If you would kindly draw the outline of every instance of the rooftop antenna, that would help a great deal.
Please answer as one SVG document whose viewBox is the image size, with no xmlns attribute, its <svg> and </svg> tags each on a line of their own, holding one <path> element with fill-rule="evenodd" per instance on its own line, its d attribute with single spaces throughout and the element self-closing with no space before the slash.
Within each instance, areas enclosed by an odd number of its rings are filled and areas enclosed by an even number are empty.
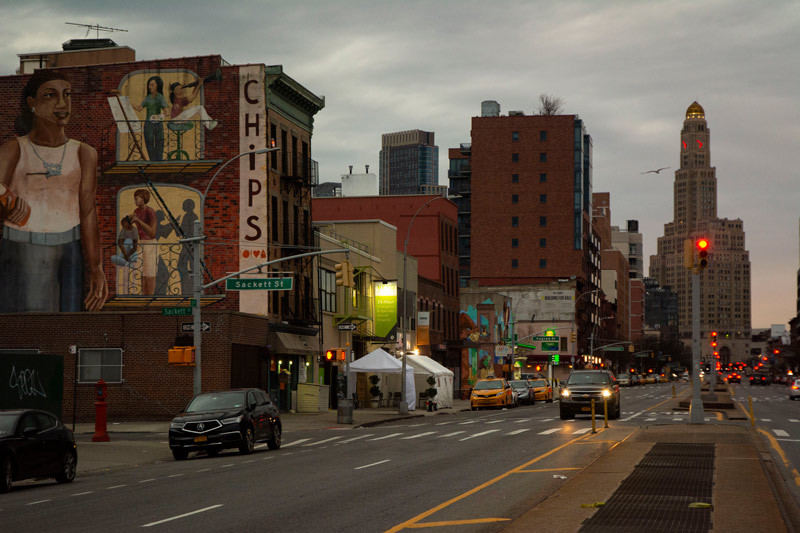
<svg viewBox="0 0 800 533">
<path fill-rule="evenodd" d="M 99 40 L 99 31 L 103 31 L 112 32 L 117 31 L 126 32 L 129 30 L 108 27 L 102 26 L 98 24 L 91 25 L 76 23 L 67 22 L 64 24 L 71 25 L 81 26 L 87 28 L 86 35 L 87 37 L 91 30 L 96 30 L 96 35 Z"/>
</svg>

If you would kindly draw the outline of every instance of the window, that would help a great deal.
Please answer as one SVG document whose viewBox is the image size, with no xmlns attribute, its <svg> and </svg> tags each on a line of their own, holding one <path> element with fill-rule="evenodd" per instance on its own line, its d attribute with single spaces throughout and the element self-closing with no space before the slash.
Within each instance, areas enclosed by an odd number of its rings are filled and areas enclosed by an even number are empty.
<svg viewBox="0 0 800 533">
<path fill-rule="evenodd" d="M 546 243 L 547 239 L 545 238 L 540 238 L 539 243 L 540 248 L 546 248 Z"/>
<path fill-rule="evenodd" d="M 543 130 L 541 131 L 540 132 L 540 141 L 547 141 L 547 131 Z"/>
<path fill-rule="evenodd" d="M 545 173 L 540 173 L 539 178 L 540 183 L 548 182 L 547 181 L 547 174 Z"/>
<path fill-rule="evenodd" d="M 518 259 L 512 259 L 511 262 L 511 267 L 514 269 L 518 268 Z"/>
<path fill-rule="evenodd" d="M 547 267 L 547 260 L 545 259 L 540 259 L 539 262 L 539 267 L 542 269 L 546 269 Z"/>
<path fill-rule="evenodd" d="M 516 163 L 519 162 L 519 153 L 513 153 L 512 156 L 512 162 Z"/>
<path fill-rule="evenodd" d="M 512 227 L 518 227 L 518 217 L 516 216 L 512 216 L 511 219 L 511 223 Z"/>
<path fill-rule="evenodd" d="M 547 225 L 547 217 L 545 216 L 540 216 L 540 220 L 539 223 L 541 227 L 546 227 Z"/>
<path fill-rule="evenodd" d="M 518 248 L 519 244 L 518 239 L 516 238 L 512 238 L 511 248 Z"/>
<path fill-rule="evenodd" d="M 518 183 L 519 181 L 519 174 L 512 174 L 512 183 Z"/>
<path fill-rule="evenodd" d="M 539 199 L 540 203 L 543 204 L 547 203 L 547 194 L 540 194 Z"/>
<path fill-rule="evenodd" d="M 517 194 L 512 194 L 512 196 L 511 200 L 512 204 L 518 204 L 519 202 L 519 195 Z"/>
<path fill-rule="evenodd" d="M 336 295 L 335 272 L 323 269 L 320 269 L 319 273 L 320 279 L 320 294 L 322 311 L 332 312 L 336 312 Z"/>
<path fill-rule="evenodd" d="M 518 142 L 519 140 L 519 132 L 517 131 L 513 131 L 512 134 L 512 142 Z"/>
<path fill-rule="evenodd" d="M 80 383 L 95 383 L 101 378 L 105 381 L 111 383 L 121 383 L 122 379 L 122 349 L 116 348 L 80 349 L 78 355 L 78 379 Z"/>
<path fill-rule="evenodd" d="M 547 162 L 547 153 L 545 152 L 543 152 L 539 154 L 539 158 L 540 162 Z"/>
</svg>

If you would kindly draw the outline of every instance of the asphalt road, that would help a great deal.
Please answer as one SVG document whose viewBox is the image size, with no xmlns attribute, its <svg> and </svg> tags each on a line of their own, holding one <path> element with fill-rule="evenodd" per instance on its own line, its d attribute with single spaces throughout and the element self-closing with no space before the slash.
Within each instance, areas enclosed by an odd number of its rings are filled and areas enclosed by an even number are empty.
<svg viewBox="0 0 800 533">
<path fill-rule="evenodd" d="M 658 408 L 672 397 L 671 383 L 622 390 L 622 418 L 609 422 L 614 432 L 593 434 L 589 416 L 560 421 L 557 402 L 504 410 L 470 412 L 408 420 L 363 429 L 318 429 L 285 434 L 282 449 L 270 452 L 262 444 L 254 455 L 242 456 L 232 452 L 213 458 L 201 456 L 182 462 L 166 461 L 79 477 L 71 485 L 58 485 L 49 481 L 15 485 L 13 492 L 0 496 L 0 520 L 5 531 L 82 531 L 99 528 L 125 531 L 142 528 L 176 531 L 267 531 L 386 531 L 442 523 L 458 526 L 459 531 L 498 531 L 559 488 L 566 480 L 642 424 L 688 422 L 688 414 L 676 414 Z M 597 430 L 603 429 L 603 418 L 596 419 Z M 677 386 L 678 395 L 688 386 L 681 384 Z"/>
</svg>

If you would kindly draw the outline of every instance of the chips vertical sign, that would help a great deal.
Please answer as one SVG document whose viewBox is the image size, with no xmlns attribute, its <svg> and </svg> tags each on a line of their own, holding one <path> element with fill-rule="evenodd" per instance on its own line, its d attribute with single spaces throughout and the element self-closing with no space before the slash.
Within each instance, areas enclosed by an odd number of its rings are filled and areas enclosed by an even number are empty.
<svg viewBox="0 0 800 533">
<path fill-rule="evenodd" d="M 375 304 L 375 335 L 392 341 L 397 340 L 397 282 L 377 282 L 374 284 Z"/>
</svg>

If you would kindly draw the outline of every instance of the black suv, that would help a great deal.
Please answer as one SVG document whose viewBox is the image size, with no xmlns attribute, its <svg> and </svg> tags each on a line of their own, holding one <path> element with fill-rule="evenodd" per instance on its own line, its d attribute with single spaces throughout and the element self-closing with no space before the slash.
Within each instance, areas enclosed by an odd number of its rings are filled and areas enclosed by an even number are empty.
<svg viewBox="0 0 800 533">
<path fill-rule="evenodd" d="M 595 399 L 595 414 L 602 416 L 604 412 L 604 399 L 608 401 L 608 418 L 617 419 L 620 415 L 620 393 L 618 384 L 612 372 L 605 370 L 574 370 L 569 376 L 560 393 L 560 417 L 564 420 L 574 418 L 575 414 L 591 414 L 591 400 Z"/>
<path fill-rule="evenodd" d="M 755 373 L 750 376 L 749 381 L 750 379 L 750 385 L 762 385 L 767 386 L 771 383 L 768 375 L 764 373 Z"/>
<path fill-rule="evenodd" d="M 204 451 L 211 456 L 216 456 L 222 449 L 237 448 L 241 454 L 253 453 L 256 441 L 266 441 L 270 450 L 280 448 L 282 427 L 277 406 L 271 400 L 264 390 L 258 389 L 233 389 L 223 391 L 202 393 L 194 397 L 184 412 L 175 417 L 170 425 L 169 436 L 169 445 L 176 460 L 185 460 L 191 451 Z"/>
</svg>

